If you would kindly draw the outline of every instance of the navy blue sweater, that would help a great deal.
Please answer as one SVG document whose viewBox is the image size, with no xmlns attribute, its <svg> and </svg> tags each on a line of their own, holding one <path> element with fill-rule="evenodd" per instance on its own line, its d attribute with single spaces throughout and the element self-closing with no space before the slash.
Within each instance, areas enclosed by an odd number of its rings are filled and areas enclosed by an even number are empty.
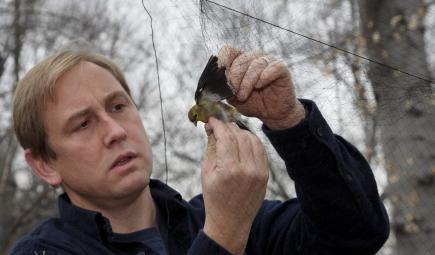
<svg viewBox="0 0 435 255">
<path fill-rule="evenodd" d="M 288 255 L 305 254 L 364 255 L 375 254 L 389 237 L 389 223 L 385 209 L 379 197 L 375 181 L 370 167 L 358 150 L 340 136 L 334 135 L 314 103 L 307 100 L 301 100 L 309 112 L 306 119 L 293 128 L 281 131 L 272 131 L 263 126 L 263 130 L 285 163 L 288 173 L 295 183 L 297 197 L 284 202 L 265 200 L 253 223 L 246 250 L 247 255 L 266 254 L 284 254 Z M 112 232 L 109 220 L 99 213 L 73 206 L 65 194 L 59 197 L 59 217 L 47 220 L 17 243 L 11 254 L 157 254 L 136 235 L 120 239 Z M 230 254 L 211 239 L 202 230 L 205 218 L 204 202 L 200 194 L 188 202 L 182 199 L 180 194 L 166 185 L 156 180 L 150 182 L 151 194 L 156 204 L 158 213 L 157 220 L 158 231 L 152 233 L 159 233 L 167 254 Z"/>
</svg>

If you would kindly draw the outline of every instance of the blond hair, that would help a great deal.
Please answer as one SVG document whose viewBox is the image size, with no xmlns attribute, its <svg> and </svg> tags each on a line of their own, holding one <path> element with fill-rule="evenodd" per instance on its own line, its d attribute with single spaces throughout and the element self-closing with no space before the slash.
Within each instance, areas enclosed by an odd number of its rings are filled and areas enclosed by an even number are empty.
<svg viewBox="0 0 435 255">
<path fill-rule="evenodd" d="M 55 93 L 56 81 L 65 73 L 83 61 L 91 62 L 109 71 L 120 83 L 127 93 L 131 96 L 129 87 L 122 72 L 114 63 L 104 56 L 86 51 L 65 50 L 45 59 L 33 67 L 18 83 L 13 102 L 13 125 L 16 136 L 19 142 L 24 149 L 30 149 L 33 155 L 41 158 L 45 160 L 56 159 L 56 154 L 50 146 L 44 125 L 44 111 L 48 102 L 53 102 Z"/>
</svg>

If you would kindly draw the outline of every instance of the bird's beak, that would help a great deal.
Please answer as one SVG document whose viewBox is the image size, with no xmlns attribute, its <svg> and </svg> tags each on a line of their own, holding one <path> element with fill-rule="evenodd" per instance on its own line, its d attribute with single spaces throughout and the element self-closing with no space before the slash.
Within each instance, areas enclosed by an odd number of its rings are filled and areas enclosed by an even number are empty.
<svg viewBox="0 0 435 255">
<path fill-rule="evenodd" d="M 197 120 L 193 121 L 193 123 L 196 127 L 197 125 L 197 121 L 195 121 Z"/>
</svg>

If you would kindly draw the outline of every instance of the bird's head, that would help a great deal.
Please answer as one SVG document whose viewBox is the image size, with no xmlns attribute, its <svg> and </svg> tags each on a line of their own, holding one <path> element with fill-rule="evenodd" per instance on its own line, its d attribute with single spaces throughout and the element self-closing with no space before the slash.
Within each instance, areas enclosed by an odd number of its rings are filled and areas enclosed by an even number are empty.
<svg viewBox="0 0 435 255">
<path fill-rule="evenodd" d="M 188 117 L 191 122 L 196 126 L 197 126 L 198 116 L 198 105 L 194 104 L 196 105 L 192 106 L 188 113 Z"/>
</svg>

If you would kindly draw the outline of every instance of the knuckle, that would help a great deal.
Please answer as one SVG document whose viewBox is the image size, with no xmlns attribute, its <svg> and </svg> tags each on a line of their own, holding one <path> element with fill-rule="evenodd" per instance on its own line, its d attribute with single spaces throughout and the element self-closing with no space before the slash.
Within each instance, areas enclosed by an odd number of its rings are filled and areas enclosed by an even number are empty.
<svg viewBox="0 0 435 255">
<path fill-rule="evenodd" d="M 240 66 L 249 64 L 251 62 L 250 59 L 251 61 L 251 56 L 247 53 L 243 53 L 241 54 L 234 60 L 234 64 L 240 65 Z"/>
<path fill-rule="evenodd" d="M 268 60 L 263 57 L 258 57 L 260 58 L 256 58 L 251 64 L 252 68 L 257 69 L 263 68 L 267 66 L 268 64 Z"/>
</svg>

